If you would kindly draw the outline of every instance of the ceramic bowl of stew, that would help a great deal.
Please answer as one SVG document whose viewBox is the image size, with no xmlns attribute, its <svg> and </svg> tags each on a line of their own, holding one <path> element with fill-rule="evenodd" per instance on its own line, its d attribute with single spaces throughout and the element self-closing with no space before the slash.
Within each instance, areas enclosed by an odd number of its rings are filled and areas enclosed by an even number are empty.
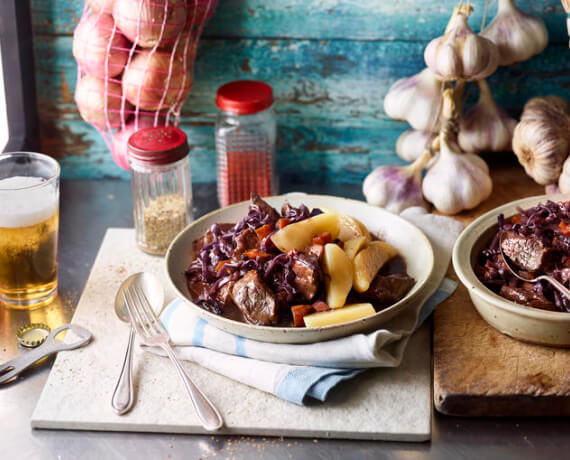
<svg viewBox="0 0 570 460">
<path fill-rule="evenodd" d="M 498 230 L 497 217 L 502 213 L 506 221 L 519 214 L 519 209 L 527 209 L 549 200 L 557 202 L 570 200 L 570 195 L 546 195 L 527 198 L 511 202 L 494 209 L 481 216 L 473 222 L 465 229 L 456 242 L 453 252 L 452 261 L 457 276 L 466 287 L 474 306 L 483 319 L 493 327 L 502 333 L 519 340 L 536 344 L 560 347 L 570 347 L 570 313 L 559 311 L 550 311 L 533 307 L 506 299 L 483 284 L 476 274 L 475 270 L 480 252 L 488 247 Z"/>
<path fill-rule="evenodd" d="M 230 333 L 255 340 L 278 343 L 310 343 L 332 339 L 357 333 L 375 330 L 420 300 L 426 291 L 437 287 L 431 279 L 434 266 L 434 253 L 430 242 L 421 230 L 403 218 L 364 202 L 331 196 L 296 193 L 263 199 L 273 207 L 279 210 L 286 201 L 293 206 L 305 205 L 311 208 L 326 208 L 356 218 L 364 224 L 372 235 L 387 242 L 397 249 L 405 264 L 407 273 L 415 280 L 415 284 L 401 300 L 370 316 L 341 324 L 319 327 L 288 327 L 256 325 L 232 319 L 212 313 L 193 302 L 188 289 L 185 273 L 194 256 L 192 243 L 206 233 L 214 223 L 236 223 L 247 214 L 250 202 L 243 202 L 214 211 L 193 222 L 180 233 L 171 244 L 165 257 L 167 278 L 177 295 L 184 300 L 195 313 L 216 327 Z"/>
</svg>

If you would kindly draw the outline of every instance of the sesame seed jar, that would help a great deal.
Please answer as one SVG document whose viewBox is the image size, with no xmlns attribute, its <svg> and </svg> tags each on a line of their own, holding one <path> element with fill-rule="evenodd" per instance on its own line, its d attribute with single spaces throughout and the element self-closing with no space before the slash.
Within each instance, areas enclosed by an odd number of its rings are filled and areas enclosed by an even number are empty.
<svg viewBox="0 0 570 460">
<path fill-rule="evenodd" d="M 147 253 L 163 255 L 174 238 L 192 219 L 192 194 L 188 144 L 185 133 L 175 127 L 154 127 L 139 130 L 128 139 L 128 154 L 131 171 L 131 182 L 136 241 L 139 248 Z"/>
</svg>

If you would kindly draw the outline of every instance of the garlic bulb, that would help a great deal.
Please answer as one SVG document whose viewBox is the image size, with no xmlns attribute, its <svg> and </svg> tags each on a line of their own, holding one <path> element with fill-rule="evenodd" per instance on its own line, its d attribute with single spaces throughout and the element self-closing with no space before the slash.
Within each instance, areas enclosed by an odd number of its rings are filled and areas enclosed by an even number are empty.
<svg viewBox="0 0 570 460">
<path fill-rule="evenodd" d="M 442 115 L 447 120 L 439 136 L 440 144 L 440 152 L 434 163 L 425 175 L 422 188 L 424 197 L 433 204 L 438 211 L 447 214 L 455 214 L 463 210 L 474 208 L 491 195 L 492 185 L 488 167 L 484 161 L 476 155 L 468 153 L 463 153 L 459 150 L 454 150 L 450 144 L 457 114 L 454 103 L 452 90 L 445 90 L 443 97 L 443 104 Z"/>
<path fill-rule="evenodd" d="M 562 98 L 555 96 L 550 96 L 543 98 L 533 98 L 525 104 L 520 122 L 516 126 L 513 137 L 512 148 L 525 172 L 539 184 L 544 185 L 556 183 L 561 172 L 563 163 L 570 153 L 570 137 L 569 104 Z"/>
<path fill-rule="evenodd" d="M 423 198 L 422 193 L 422 171 L 425 166 L 431 157 L 428 150 L 414 162 L 407 166 L 380 166 L 374 169 L 366 178 L 363 184 L 363 192 L 368 203 L 377 206 L 382 207 L 391 212 L 398 214 L 403 210 L 409 207 L 418 206 L 427 207 L 427 204 Z"/>
<path fill-rule="evenodd" d="M 425 49 L 424 56 L 427 67 L 440 79 L 446 81 L 465 80 L 469 81 L 485 78 L 494 72 L 498 65 L 499 58 L 497 48 L 493 42 L 477 35 L 472 31 L 467 22 L 467 15 L 461 10 L 457 10 L 452 17 L 444 35 L 431 41 Z"/>
<path fill-rule="evenodd" d="M 393 84 L 386 95 L 384 101 L 384 111 L 392 118 L 398 120 L 406 120 L 414 129 L 421 130 L 439 130 L 439 123 L 434 125 L 434 121 L 437 117 L 441 102 L 442 82 L 437 79 L 429 69 L 425 69 L 417 74 L 407 78 L 400 79 Z"/>
<path fill-rule="evenodd" d="M 562 172 L 559 178 L 558 185 L 559 191 L 563 193 L 570 193 L 570 156 L 565 161 L 563 165 Z"/>
<path fill-rule="evenodd" d="M 462 150 L 469 153 L 490 152 L 510 151 L 512 138 L 517 121 L 510 117 L 501 109 L 496 104 L 493 99 L 489 86 L 485 80 L 479 80 L 478 83 L 480 93 L 478 103 L 469 110 L 461 121 L 459 126 L 458 143 Z"/>
<path fill-rule="evenodd" d="M 472 209 L 489 197 L 492 191 L 492 182 L 489 174 L 489 170 L 484 160 L 476 155 L 468 153 L 461 153 L 452 151 L 445 136 L 441 142 L 441 148 L 439 156 L 436 162 L 428 171 L 423 182 L 423 193 L 426 199 L 432 203 L 438 211 L 447 214 L 456 214 L 463 210 Z"/>
<path fill-rule="evenodd" d="M 480 35 L 492 41 L 497 46 L 499 53 L 499 65 L 505 66 L 526 60 L 543 51 L 548 44 L 548 32 L 544 23 L 540 17 L 525 13 L 515 6 L 514 0 L 499 0 L 497 15 L 481 33 Z"/>
<path fill-rule="evenodd" d="M 433 140 L 437 137 L 437 133 L 432 133 L 427 131 L 413 130 L 406 130 L 399 137 L 396 144 L 396 152 L 398 156 L 406 161 L 410 162 L 414 161 L 421 156 L 424 151 L 432 144 Z"/>
</svg>

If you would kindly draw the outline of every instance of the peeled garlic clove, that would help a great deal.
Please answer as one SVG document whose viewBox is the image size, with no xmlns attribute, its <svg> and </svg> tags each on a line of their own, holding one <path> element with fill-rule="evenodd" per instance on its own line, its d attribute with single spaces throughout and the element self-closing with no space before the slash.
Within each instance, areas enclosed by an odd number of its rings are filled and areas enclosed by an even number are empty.
<svg viewBox="0 0 570 460">
<path fill-rule="evenodd" d="M 429 69 L 424 69 L 423 71 L 413 76 L 401 79 L 395 82 L 391 87 L 385 97 L 384 102 L 384 110 L 393 119 L 407 121 L 414 129 L 421 130 L 439 129 L 439 123 L 434 126 L 434 121 L 437 117 L 441 100 L 442 82 L 437 79 Z"/>
<path fill-rule="evenodd" d="M 414 161 L 422 155 L 430 146 L 437 135 L 437 133 L 432 133 L 427 131 L 413 130 L 407 130 L 400 135 L 396 144 L 396 152 L 398 156 L 406 161 L 410 162 Z"/>
<path fill-rule="evenodd" d="M 548 42 L 548 32 L 542 19 L 538 17 L 523 12 L 515 6 L 514 0 L 499 0 L 498 12 L 496 16 L 483 31 L 480 35 L 492 41 L 498 47 L 499 55 L 499 65 L 504 66 L 527 60 L 545 49 Z"/>
<path fill-rule="evenodd" d="M 408 207 L 419 206 L 423 207 L 427 209 L 427 204 L 423 198 L 422 193 L 422 170 L 431 157 L 430 153 L 426 151 L 423 155 L 418 158 L 413 164 L 406 166 L 394 166 L 388 165 L 375 168 L 366 178 L 363 184 L 363 192 L 368 203 L 377 206 L 382 207 L 391 212 L 398 214 Z"/>
<path fill-rule="evenodd" d="M 544 98 L 533 98 L 525 104 L 521 118 L 514 131 L 512 146 L 513 150 L 526 173 L 539 184 L 546 185 L 557 182 L 561 172 L 563 164 L 570 152 L 570 130 L 569 109 L 568 103 L 563 99 L 556 96 L 549 96 Z"/>
<path fill-rule="evenodd" d="M 450 21 L 444 35 L 431 41 L 425 49 L 424 56 L 427 67 L 441 80 L 447 81 L 464 80 L 476 80 L 484 78 L 493 73 L 497 69 L 499 59 L 497 47 L 489 40 L 474 33 L 468 25 L 466 14 L 461 10 L 456 10 Z"/>
<path fill-rule="evenodd" d="M 458 142 L 462 151 L 472 153 L 510 151 L 512 138 L 517 121 L 508 116 L 505 111 L 499 108 L 494 101 L 489 86 L 485 80 L 480 80 L 478 83 L 480 92 L 478 103 L 469 110 L 461 121 L 459 127 Z"/>
<path fill-rule="evenodd" d="M 570 193 L 570 160 L 569 162 L 570 156 L 565 161 L 563 165 L 562 171 L 558 181 L 558 187 L 560 192 L 565 193 Z"/>
</svg>

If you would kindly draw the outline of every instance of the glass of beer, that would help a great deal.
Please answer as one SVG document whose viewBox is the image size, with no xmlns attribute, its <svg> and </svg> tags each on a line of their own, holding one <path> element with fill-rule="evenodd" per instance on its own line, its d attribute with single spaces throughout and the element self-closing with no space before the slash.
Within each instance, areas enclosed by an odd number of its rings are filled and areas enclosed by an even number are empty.
<svg viewBox="0 0 570 460">
<path fill-rule="evenodd" d="M 31 309 L 46 305 L 54 299 L 57 291 L 57 262 L 59 203 L 59 186 L 60 168 L 57 161 L 45 155 L 27 152 L 0 154 L 0 303 L 10 308 L 23 309 Z"/>
</svg>

